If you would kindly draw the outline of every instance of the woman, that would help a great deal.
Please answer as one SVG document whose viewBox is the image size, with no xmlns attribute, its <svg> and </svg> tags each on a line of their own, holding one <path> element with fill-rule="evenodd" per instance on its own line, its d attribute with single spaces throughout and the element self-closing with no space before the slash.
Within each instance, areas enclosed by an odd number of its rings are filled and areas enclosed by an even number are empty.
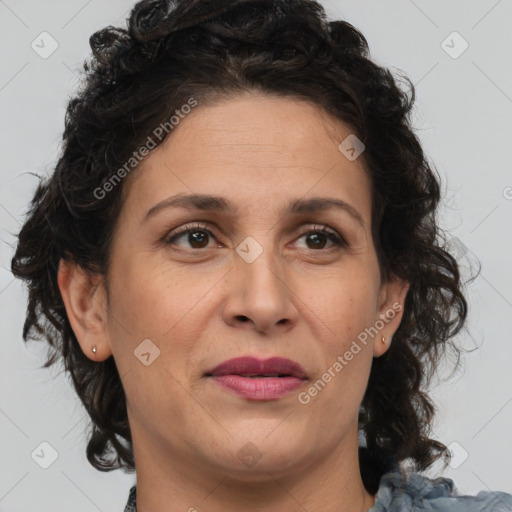
<svg viewBox="0 0 512 512">
<path fill-rule="evenodd" d="M 441 244 L 435 216 L 440 199 L 439 182 L 408 122 L 413 102 L 398 86 L 390 73 L 369 60 L 366 40 L 354 27 L 343 21 L 328 22 L 320 5 L 310 0 L 140 1 L 130 15 L 128 30 L 109 27 L 91 36 L 93 53 L 83 90 L 69 103 L 62 154 L 52 178 L 38 187 L 28 219 L 21 231 L 11 270 L 29 284 L 29 303 L 23 337 L 40 336 L 51 345 L 47 367 L 62 358 L 94 426 L 87 448 L 88 461 L 99 470 L 137 470 L 137 486 L 132 488 L 125 510 L 291 511 L 512 510 L 512 495 L 485 491 L 474 497 L 457 497 L 451 479 L 430 480 L 418 473 L 448 454 L 443 444 L 429 437 L 434 408 L 423 386 L 446 348 L 457 350 L 450 339 L 462 329 L 468 311 L 456 262 Z"/>
</svg>

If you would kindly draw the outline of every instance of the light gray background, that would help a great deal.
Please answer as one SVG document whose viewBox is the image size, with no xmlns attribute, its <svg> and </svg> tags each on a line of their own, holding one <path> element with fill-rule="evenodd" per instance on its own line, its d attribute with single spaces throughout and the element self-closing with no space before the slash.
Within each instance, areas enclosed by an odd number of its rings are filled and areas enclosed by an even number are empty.
<svg viewBox="0 0 512 512">
<path fill-rule="evenodd" d="M 511 458 L 512 380 L 510 369 L 512 346 L 509 322 L 512 315 L 511 227 L 512 209 L 512 177 L 510 159 L 512 115 L 511 25 L 512 2 L 505 0 L 465 1 L 389 0 L 327 0 L 323 2 L 330 16 L 346 19 L 362 31 L 370 43 L 371 55 L 378 63 L 405 72 L 418 88 L 414 122 L 425 150 L 443 177 L 444 206 L 441 221 L 452 237 L 453 251 L 463 264 L 480 259 L 483 272 L 469 288 L 470 310 L 468 332 L 458 337 L 461 345 L 481 348 L 465 356 L 465 366 L 448 381 L 435 386 L 432 392 L 439 406 L 434 435 L 454 450 L 454 465 L 443 474 L 454 479 L 461 492 L 473 494 L 484 488 L 512 492 Z M 54 370 L 40 370 L 43 352 L 36 342 L 26 346 L 21 339 L 26 293 L 9 272 L 14 238 L 37 181 L 29 172 L 49 173 L 58 155 L 66 103 L 77 84 L 76 72 L 89 52 L 88 39 L 93 32 L 109 24 L 122 25 L 133 3 L 127 0 L 47 0 L 0 0 L 0 39 L 3 56 L 0 77 L 1 134 L 0 195 L 1 242 L 0 247 L 0 304 L 2 336 L 0 423 L 0 512 L 122 511 L 135 476 L 120 472 L 102 473 L 92 468 L 85 458 L 85 414 L 64 374 Z M 40 468 L 30 455 L 44 440 L 58 451 L 58 459 L 47 469 Z M 39 35 L 45 30 L 59 43 L 56 51 L 44 60 L 31 47 L 32 40 L 42 46 Z M 451 35 L 456 30 L 470 47 L 455 59 L 444 50 L 448 44 L 453 54 L 464 42 Z"/>
</svg>

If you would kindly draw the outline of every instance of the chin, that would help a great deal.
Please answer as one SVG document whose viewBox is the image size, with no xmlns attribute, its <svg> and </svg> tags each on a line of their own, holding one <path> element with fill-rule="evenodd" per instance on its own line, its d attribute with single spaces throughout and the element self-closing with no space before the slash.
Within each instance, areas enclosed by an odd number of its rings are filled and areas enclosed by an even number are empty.
<svg viewBox="0 0 512 512">
<path fill-rule="evenodd" d="M 255 432 L 252 436 L 249 429 L 241 429 L 237 432 L 243 432 L 244 436 L 239 436 L 237 441 L 233 442 L 229 450 L 231 456 L 225 461 L 224 468 L 232 473 L 232 478 L 244 481 L 251 481 L 268 480 L 269 474 L 276 475 L 280 473 L 287 473 L 306 464 L 307 452 L 305 448 L 304 440 L 297 432 L 292 432 L 288 429 L 278 434 L 275 422 L 273 426 L 275 431 Z M 221 455 L 225 458 L 225 450 Z M 217 463 L 221 458 L 216 457 Z"/>
<path fill-rule="evenodd" d="M 237 461 L 228 465 L 230 474 L 229 479 L 233 482 L 264 482 L 287 475 L 299 470 L 305 464 L 303 460 L 298 460 L 296 454 L 288 452 L 288 457 L 276 457 L 272 454 L 263 455 L 258 461 L 249 463 Z"/>
</svg>

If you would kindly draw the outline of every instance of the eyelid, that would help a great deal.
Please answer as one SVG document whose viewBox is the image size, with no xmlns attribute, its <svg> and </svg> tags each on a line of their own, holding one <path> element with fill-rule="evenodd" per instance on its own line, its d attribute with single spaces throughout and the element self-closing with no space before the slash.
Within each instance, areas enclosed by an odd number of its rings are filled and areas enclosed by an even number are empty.
<svg viewBox="0 0 512 512">
<path fill-rule="evenodd" d="M 170 243 L 170 240 L 193 229 L 204 231 L 210 234 L 215 235 L 212 231 L 210 226 L 205 222 L 195 222 L 184 224 L 184 225 L 172 230 L 169 233 L 168 231 L 163 239 L 165 243 Z"/>
<path fill-rule="evenodd" d="M 349 245 L 345 237 L 336 230 L 325 224 L 311 224 L 308 226 L 301 226 L 301 234 L 300 238 L 310 233 L 317 233 L 319 232 L 331 238 L 330 239 L 335 245 L 334 249 L 348 248 Z M 327 251 L 330 249 L 326 249 L 323 251 Z"/>
</svg>

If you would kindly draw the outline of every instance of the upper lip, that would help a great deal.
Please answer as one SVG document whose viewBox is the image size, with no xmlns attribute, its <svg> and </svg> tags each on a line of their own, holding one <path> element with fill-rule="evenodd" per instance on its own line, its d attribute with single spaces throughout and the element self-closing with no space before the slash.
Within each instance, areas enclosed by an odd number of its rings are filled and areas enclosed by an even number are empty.
<svg viewBox="0 0 512 512">
<path fill-rule="evenodd" d="M 277 357 L 272 357 L 264 360 L 249 356 L 226 360 L 205 374 L 209 376 L 238 375 L 279 375 L 290 376 L 305 379 L 306 375 L 300 364 L 287 358 Z"/>
</svg>

